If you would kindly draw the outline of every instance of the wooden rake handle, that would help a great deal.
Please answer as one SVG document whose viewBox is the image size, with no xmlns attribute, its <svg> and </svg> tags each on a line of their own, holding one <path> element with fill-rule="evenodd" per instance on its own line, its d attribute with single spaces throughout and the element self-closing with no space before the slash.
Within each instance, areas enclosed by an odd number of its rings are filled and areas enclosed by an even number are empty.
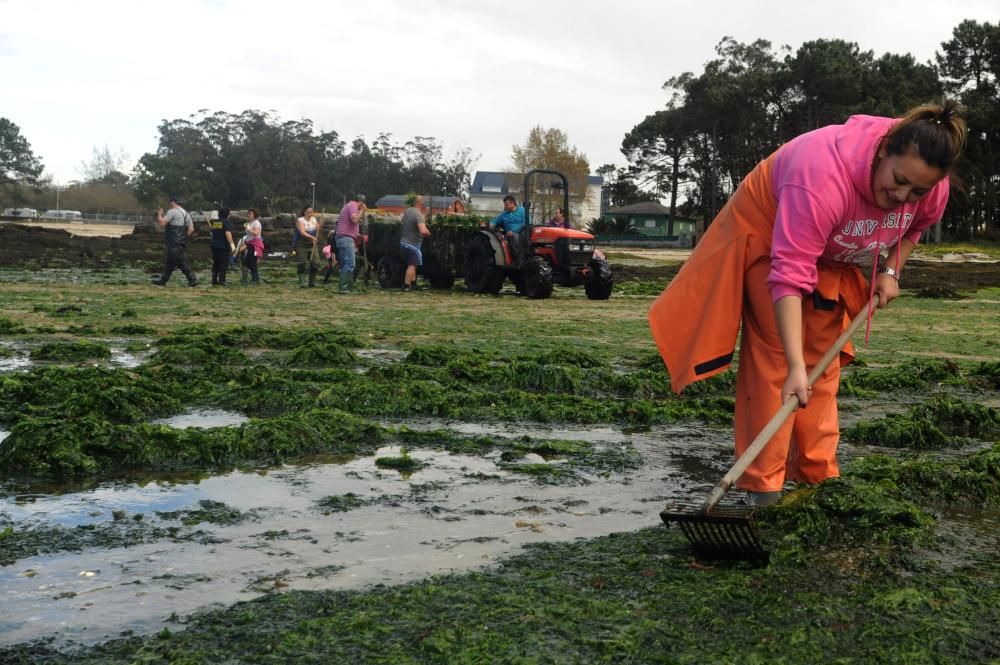
<svg viewBox="0 0 1000 665">
<path fill-rule="evenodd" d="M 704 513 L 710 512 L 759 455 L 766 445 L 787 420 L 799 407 L 798 396 L 792 395 L 787 400 L 714 489 L 700 509 Z M 876 294 L 856 316 L 808 375 L 808 384 L 811 388 L 823 374 L 857 330 L 867 320 L 869 310 L 877 307 L 880 297 Z"/>
</svg>

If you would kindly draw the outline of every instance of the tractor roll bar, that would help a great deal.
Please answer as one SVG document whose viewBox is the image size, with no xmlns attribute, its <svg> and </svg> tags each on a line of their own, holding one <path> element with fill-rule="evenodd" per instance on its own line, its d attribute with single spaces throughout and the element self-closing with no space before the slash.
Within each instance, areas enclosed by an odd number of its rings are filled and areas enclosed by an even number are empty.
<svg viewBox="0 0 1000 665">
<path fill-rule="evenodd" d="M 530 202 L 531 190 L 529 187 L 531 178 L 537 174 L 546 174 L 556 176 L 561 179 L 563 194 L 563 209 L 565 213 L 567 221 L 569 216 L 569 190 L 567 177 L 562 173 L 554 170 L 542 169 L 533 169 L 524 174 L 523 187 L 523 200 L 522 204 L 525 211 L 525 223 L 524 230 L 526 234 L 531 226 L 530 209 Z"/>
</svg>

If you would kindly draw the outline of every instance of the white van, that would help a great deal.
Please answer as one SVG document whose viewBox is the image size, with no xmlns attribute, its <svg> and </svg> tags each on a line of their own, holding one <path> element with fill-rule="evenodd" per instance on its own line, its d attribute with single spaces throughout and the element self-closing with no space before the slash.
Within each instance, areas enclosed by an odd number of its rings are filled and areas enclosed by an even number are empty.
<svg viewBox="0 0 1000 665">
<path fill-rule="evenodd" d="M 36 209 L 26 208 L 5 208 L 0 216 L 7 217 L 22 218 L 29 219 L 38 217 L 38 212 Z"/>
<path fill-rule="evenodd" d="M 41 219 L 54 220 L 82 220 L 82 214 L 80 211 L 70 210 L 47 210 Z"/>
</svg>

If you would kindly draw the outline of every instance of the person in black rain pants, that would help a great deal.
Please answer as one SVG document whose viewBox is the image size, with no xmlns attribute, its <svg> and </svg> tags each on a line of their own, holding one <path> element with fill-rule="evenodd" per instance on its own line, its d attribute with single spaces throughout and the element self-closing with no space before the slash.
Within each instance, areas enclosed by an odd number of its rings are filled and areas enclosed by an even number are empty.
<svg viewBox="0 0 1000 665">
<path fill-rule="evenodd" d="M 226 275 L 230 260 L 236 249 L 233 237 L 233 226 L 229 219 L 230 213 L 229 208 L 219 208 L 218 213 L 218 219 L 210 221 L 211 234 L 212 268 L 212 285 L 224 286 L 226 282 Z"/>
<path fill-rule="evenodd" d="M 165 214 L 162 208 L 158 209 L 157 222 L 165 231 L 165 265 L 164 270 L 160 278 L 151 282 L 155 285 L 163 286 L 167 283 L 174 269 L 179 268 L 188 280 L 188 286 L 197 286 L 198 281 L 186 257 L 186 246 L 188 237 L 194 234 L 194 227 L 192 218 L 182 206 L 177 196 L 171 196 L 169 203 L 170 210 Z"/>
</svg>

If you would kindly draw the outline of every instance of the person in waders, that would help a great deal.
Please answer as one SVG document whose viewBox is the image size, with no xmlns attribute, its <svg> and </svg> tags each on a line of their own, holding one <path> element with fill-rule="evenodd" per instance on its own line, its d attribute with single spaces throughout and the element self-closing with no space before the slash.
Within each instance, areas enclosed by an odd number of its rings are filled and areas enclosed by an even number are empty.
<svg viewBox="0 0 1000 665">
<path fill-rule="evenodd" d="M 335 242 L 337 261 L 340 267 L 339 278 L 339 293 L 353 293 L 355 263 L 355 255 L 356 243 L 360 237 L 360 226 L 366 209 L 366 199 L 364 195 L 359 194 L 344 206 L 340 213 L 336 227 Z"/>
<path fill-rule="evenodd" d="M 211 236 L 212 266 L 212 286 L 226 286 L 226 276 L 231 256 L 235 253 L 236 248 L 233 236 L 233 226 L 229 218 L 231 211 L 227 208 L 219 208 L 218 213 L 218 219 L 210 221 Z"/>
<path fill-rule="evenodd" d="M 197 286 L 198 280 L 186 257 L 186 249 L 187 239 L 194 234 L 194 227 L 192 218 L 182 206 L 179 197 L 173 195 L 169 201 L 169 209 L 165 214 L 162 208 L 158 209 L 157 220 L 160 227 L 164 228 L 165 234 L 165 265 L 161 277 L 153 281 L 154 285 L 165 286 L 175 268 L 179 268 L 188 280 L 188 286 L 193 287 Z"/>
<path fill-rule="evenodd" d="M 316 277 L 320 267 L 320 249 L 318 244 L 321 225 L 313 215 L 313 207 L 307 206 L 302 211 L 301 215 L 296 222 L 296 250 L 298 283 L 301 288 L 306 288 L 306 274 L 308 270 L 308 287 L 316 287 Z"/>
<path fill-rule="evenodd" d="M 857 115 L 843 124 L 824 127 L 791 140 L 754 168 L 714 220 L 680 271 L 651 307 L 649 317 L 652 334 L 670 375 L 672 389 L 679 394 L 686 385 L 724 371 L 732 361 L 738 332 L 742 329 L 736 387 L 735 448 L 737 459 L 788 398 L 795 394 L 801 407 L 772 438 L 736 484 L 755 506 L 779 501 L 785 480 L 814 484 L 839 475 L 836 453 L 840 435 L 836 400 L 841 366 L 853 357 L 850 345 L 810 389 L 806 375 L 875 293 L 882 309 L 898 296 L 904 265 L 924 230 L 941 220 L 949 195 L 949 174 L 965 143 L 966 128 L 952 100 L 913 108 L 900 119 Z M 870 263 L 870 284 L 858 265 Z"/>
</svg>

